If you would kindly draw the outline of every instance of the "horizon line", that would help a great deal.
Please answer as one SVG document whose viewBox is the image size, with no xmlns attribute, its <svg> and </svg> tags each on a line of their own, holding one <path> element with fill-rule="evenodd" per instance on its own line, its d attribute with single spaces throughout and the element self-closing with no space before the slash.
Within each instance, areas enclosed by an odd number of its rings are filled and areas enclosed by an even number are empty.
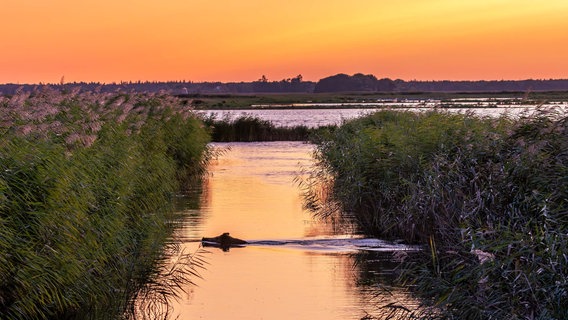
<svg viewBox="0 0 568 320">
<path fill-rule="evenodd" d="M 25 83 L 15 82 L 8 82 L 0 83 L 0 85 L 52 85 L 56 86 L 87 83 L 86 84 L 93 83 L 103 85 L 132 84 L 143 83 L 169 83 L 173 82 L 190 83 L 220 83 L 224 84 L 233 83 L 248 83 L 259 82 L 259 80 L 247 80 L 233 81 L 211 80 L 201 80 L 197 81 L 184 79 L 182 80 L 124 80 L 107 82 L 87 80 L 56 82 L 29 82 Z M 415 79 L 407 80 L 399 78 L 394 79 L 388 77 L 376 78 L 379 80 L 387 79 L 393 81 L 416 82 L 500 82 L 511 81 L 515 82 L 530 81 L 555 81 L 568 80 L 568 77 L 564 78 L 533 78 L 511 79 L 469 79 L 451 80 L 447 79 L 439 80 L 423 80 Z M 303 80 L 300 82 L 311 82 L 316 83 L 323 79 L 345 73 L 340 73 L 316 80 Z M 279 82 L 292 79 L 293 78 L 285 78 L 287 79 L 273 80 L 268 80 L 267 83 L 275 82 Z M 357 74 L 370 75 L 375 76 L 372 74 L 354 73 Z"/>
</svg>

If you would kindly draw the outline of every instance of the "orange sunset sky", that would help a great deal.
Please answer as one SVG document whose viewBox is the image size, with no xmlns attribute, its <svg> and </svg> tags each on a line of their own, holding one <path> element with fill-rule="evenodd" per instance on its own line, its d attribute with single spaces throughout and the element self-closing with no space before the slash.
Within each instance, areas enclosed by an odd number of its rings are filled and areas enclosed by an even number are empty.
<svg viewBox="0 0 568 320">
<path fill-rule="evenodd" d="M 338 73 L 371 73 L 379 77 L 426 80 L 479 80 L 568 78 L 568 0 L 327 0 L 104 0 L 3 0 L 0 6 L 0 83 L 57 83 L 64 76 L 66 82 L 83 81 L 111 82 L 145 80 L 157 81 L 178 80 L 205 81 L 254 81 L 265 75 L 270 80 L 279 80 L 302 74 L 305 80 L 315 80 Z"/>
</svg>

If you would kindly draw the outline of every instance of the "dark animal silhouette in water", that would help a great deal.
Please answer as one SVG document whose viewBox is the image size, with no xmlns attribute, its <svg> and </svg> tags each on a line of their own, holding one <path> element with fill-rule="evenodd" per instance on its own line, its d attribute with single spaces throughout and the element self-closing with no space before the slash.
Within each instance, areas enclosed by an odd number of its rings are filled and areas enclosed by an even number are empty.
<svg viewBox="0 0 568 320">
<path fill-rule="evenodd" d="M 232 237 L 228 233 L 224 233 L 216 237 L 210 237 L 212 238 L 204 237 L 202 239 L 202 245 L 207 246 L 219 247 L 224 251 L 228 251 L 232 247 L 239 247 L 248 244 L 247 241 Z"/>
</svg>

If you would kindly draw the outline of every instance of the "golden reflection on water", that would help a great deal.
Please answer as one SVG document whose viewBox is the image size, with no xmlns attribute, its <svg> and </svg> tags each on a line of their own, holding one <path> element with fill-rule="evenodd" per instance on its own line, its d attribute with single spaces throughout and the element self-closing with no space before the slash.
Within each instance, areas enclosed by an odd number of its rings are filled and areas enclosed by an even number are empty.
<svg viewBox="0 0 568 320">
<path fill-rule="evenodd" d="M 312 164 L 311 157 L 313 146 L 307 144 L 286 142 L 282 143 L 251 143 L 230 144 L 230 150 L 211 164 L 211 175 L 205 183 L 206 195 L 201 204 L 201 210 L 205 216 L 202 227 L 204 234 L 214 236 L 228 231 L 234 236 L 249 239 L 276 239 L 304 237 L 307 229 L 315 227 L 326 227 L 322 224 L 315 223 L 308 212 L 302 209 L 302 201 L 299 188 L 294 182 L 294 177 L 299 174 L 302 166 L 306 167 Z"/>
<path fill-rule="evenodd" d="M 173 307 L 180 319 L 358 319 L 377 309 L 368 303 L 375 294 L 374 290 L 357 290 L 357 284 L 362 273 L 352 254 L 310 251 L 282 246 L 248 246 L 243 248 L 232 248 L 228 253 L 211 247 L 203 256 L 208 263 L 201 272 L 202 278 L 194 280 L 198 286 L 188 288 L 189 292 Z M 326 236 L 332 233 L 331 228 L 312 219 L 309 213 L 302 209 L 302 202 L 298 186 L 293 183 L 293 177 L 299 173 L 299 167 L 311 165 L 311 146 L 300 143 L 280 142 L 267 143 L 231 144 L 231 149 L 211 164 L 211 174 L 204 186 L 199 219 L 194 220 L 197 225 L 188 227 L 189 237 L 195 239 L 204 236 L 216 236 L 224 232 L 230 232 L 232 236 L 248 240 L 262 240 L 297 239 L 315 235 Z M 199 242 L 188 242 L 186 250 L 197 251 Z"/>
<path fill-rule="evenodd" d="M 351 312 L 342 310 L 351 305 L 358 304 L 352 292 L 347 292 L 347 287 L 333 282 L 350 277 L 351 270 L 345 270 L 347 256 L 310 256 L 296 250 L 284 250 L 260 248 L 247 248 L 238 250 L 233 249 L 228 253 L 214 252 L 209 259 L 210 264 L 203 273 L 204 281 L 193 292 L 184 303 L 184 318 L 191 319 L 199 318 L 210 319 L 346 319 Z"/>
</svg>

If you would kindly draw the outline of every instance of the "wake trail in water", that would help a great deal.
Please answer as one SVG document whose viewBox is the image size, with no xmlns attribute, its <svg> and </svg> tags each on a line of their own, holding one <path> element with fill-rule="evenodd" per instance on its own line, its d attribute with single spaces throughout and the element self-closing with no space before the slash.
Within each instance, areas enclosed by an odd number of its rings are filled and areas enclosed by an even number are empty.
<svg viewBox="0 0 568 320">
<path fill-rule="evenodd" d="M 372 238 L 333 238 L 329 239 L 300 239 L 278 240 L 251 240 L 246 242 L 248 242 L 247 246 L 282 246 L 308 250 L 335 251 L 382 251 L 386 252 L 395 251 L 415 251 L 420 250 L 420 247 L 403 244 Z"/>
<path fill-rule="evenodd" d="M 246 244 L 231 246 L 232 247 L 277 247 L 311 251 L 342 252 L 370 251 L 381 252 L 412 251 L 419 251 L 422 247 L 415 245 L 410 245 L 373 238 L 315 238 L 313 239 L 283 239 L 273 240 L 265 239 L 247 240 Z M 217 246 L 217 244 L 199 239 L 185 239 L 185 242 L 201 242 L 205 246 Z"/>
</svg>

